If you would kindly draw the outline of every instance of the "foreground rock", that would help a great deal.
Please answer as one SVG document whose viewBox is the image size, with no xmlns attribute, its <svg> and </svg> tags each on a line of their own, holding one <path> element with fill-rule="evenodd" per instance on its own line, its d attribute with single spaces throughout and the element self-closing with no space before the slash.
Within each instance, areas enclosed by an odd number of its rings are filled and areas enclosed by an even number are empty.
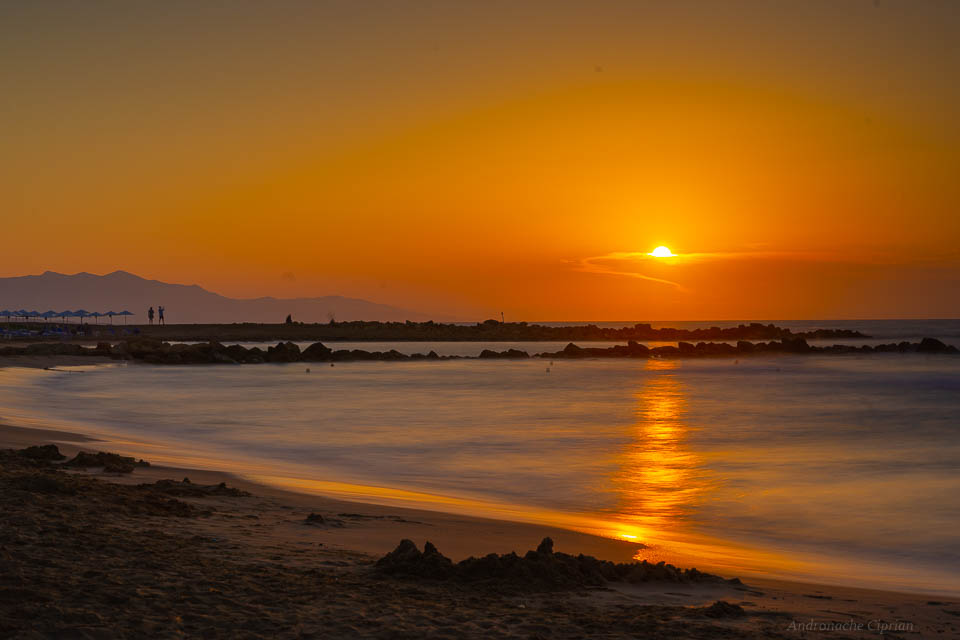
<svg viewBox="0 0 960 640">
<path fill-rule="evenodd" d="M 65 463 L 63 467 L 92 468 L 102 468 L 105 472 L 116 473 L 131 473 L 139 466 L 144 467 L 150 464 L 142 459 L 138 460 L 132 457 L 128 457 L 113 453 L 99 452 L 95 454 L 81 451 L 72 459 Z M 55 445 L 47 445 L 55 449 Z"/>
<path fill-rule="evenodd" d="M 376 564 L 376 569 L 383 574 L 490 585 L 502 589 L 543 590 L 549 591 L 601 586 L 608 582 L 641 583 L 651 582 L 696 583 L 706 582 L 740 584 L 739 579 L 728 580 L 694 569 L 680 569 L 665 563 L 652 564 L 647 562 L 615 563 L 590 556 L 554 552 L 552 538 L 544 538 L 536 550 L 528 551 L 523 557 L 513 553 L 501 555 L 490 554 L 481 558 L 472 557 L 455 564 L 440 553 L 432 543 L 426 542 L 422 553 L 411 540 L 402 540 L 395 550 L 382 557 Z"/>
</svg>

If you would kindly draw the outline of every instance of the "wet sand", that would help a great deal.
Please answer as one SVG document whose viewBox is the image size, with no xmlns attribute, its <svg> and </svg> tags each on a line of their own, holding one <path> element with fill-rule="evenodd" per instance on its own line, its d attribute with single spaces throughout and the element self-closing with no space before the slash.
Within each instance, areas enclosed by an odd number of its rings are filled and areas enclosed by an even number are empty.
<svg viewBox="0 0 960 640">
<path fill-rule="evenodd" d="M 466 584 L 436 579 L 383 575 L 374 562 L 406 537 L 422 548 L 428 539 L 454 561 L 473 555 L 532 550 L 544 536 L 551 536 L 560 552 L 607 556 L 632 549 L 623 542 L 540 526 L 341 501 L 260 486 L 223 473 L 143 466 L 128 474 L 106 474 L 96 468 L 84 471 L 44 470 L 7 453 L 0 466 L 0 638 L 244 637 L 523 638 L 571 638 L 862 637 L 879 634 L 881 625 L 893 625 L 885 637 L 956 637 L 960 632 L 960 602 L 940 597 L 753 579 L 744 584 L 656 581 L 639 584 L 614 583 L 545 590 L 509 583 Z M 79 434 L 0 426 L 0 449 L 54 443 L 69 457 L 78 450 L 97 451 L 96 443 Z M 233 495 L 233 487 L 251 495 Z"/>
</svg>

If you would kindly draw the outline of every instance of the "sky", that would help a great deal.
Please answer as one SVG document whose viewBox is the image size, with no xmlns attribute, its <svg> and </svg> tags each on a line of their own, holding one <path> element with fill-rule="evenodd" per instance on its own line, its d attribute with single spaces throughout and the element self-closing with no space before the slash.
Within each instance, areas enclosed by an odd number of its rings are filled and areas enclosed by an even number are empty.
<svg viewBox="0 0 960 640">
<path fill-rule="evenodd" d="M 0 228 L 4 240 L 0 277 L 53 271 L 107 273 L 121 268 L 145 277 L 200 286 L 232 297 L 347 295 L 453 318 L 535 320 L 659 320 L 960 317 L 960 46 L 960 3 L 945 1 L 499 2 L 291 1 L 27 3 L 0 0 Z M 678 256 L 665 259 L 645 255 L 662 244 Z"/>
</svg>

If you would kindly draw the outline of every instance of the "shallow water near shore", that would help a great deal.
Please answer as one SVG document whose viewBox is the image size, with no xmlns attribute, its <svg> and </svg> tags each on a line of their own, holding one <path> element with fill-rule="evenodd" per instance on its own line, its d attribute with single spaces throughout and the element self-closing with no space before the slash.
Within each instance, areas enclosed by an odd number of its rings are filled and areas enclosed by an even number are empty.
<svg viewBox="0 0 960 640">
<path fill-rule="evenodd" d="M 87 366 L 72 373 L 0 368 L 0 420 L 14 425 L 59 427 L 106 438 L 104 446 L 162 463 L 229 470 L 273 484 L 362 500 L 556 524 L 637 543 L 638 557 L 720 568 L 728 571 L 893 588 L 960 593 L 960 420 L 960 357 L 911 354 L 877 354 L 862 356 L 796 356 L 690 360 L 481 361 L 339 363 L 335 366 L 298 364 L 225 367 L 158 367 L 146 365 Z"/>
</svg>

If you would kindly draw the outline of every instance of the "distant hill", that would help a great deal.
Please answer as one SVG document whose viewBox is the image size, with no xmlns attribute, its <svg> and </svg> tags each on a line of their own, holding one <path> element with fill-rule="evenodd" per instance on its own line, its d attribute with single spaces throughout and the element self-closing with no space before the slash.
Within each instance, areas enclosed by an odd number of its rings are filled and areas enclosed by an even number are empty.
<svg viewBox="0 0 960 640">
<path fill-rule="evenodd" d="M 0 278 L 0 309 L 53 310 L 57 311 L 83 309 L 88 311 L 129 310 L 135 314 L 128 321 L 136 323 L 146 323 L 146 309 L 163 305 L 166 310 L 166 321 L 172 323 L 229 323 L 234 322 L 279 323 L 290 313 L 297 322 L 327 322 L 331 313 L 339 320 L 421 321 L 430 319 L 427 315 L 364 300 L 339 296 L 284 299 L 269 297 L 250 299 L 233 299 L 208 291 L 197 285 L 174 284 L 145 279 L 122 270 L 100 276 L 83 272 L 71 275 L 48 271 L 40 275 Z"/>
</svg>

